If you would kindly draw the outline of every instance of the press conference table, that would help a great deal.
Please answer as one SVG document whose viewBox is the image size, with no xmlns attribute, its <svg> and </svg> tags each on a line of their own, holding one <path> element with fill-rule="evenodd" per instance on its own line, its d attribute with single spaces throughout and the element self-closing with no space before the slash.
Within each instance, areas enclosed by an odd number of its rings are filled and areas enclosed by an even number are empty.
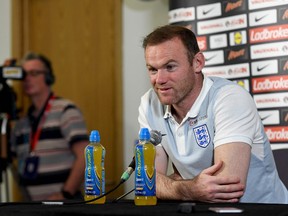
<svg viewBox="0 0 288 216">
<path fill-rule="evenodd" d="M 65 205 L 46 205 L 38 203 L 0 203 L 0 215 L 3 216 L 47 216 L 82 216 L 89 215 L 93 216 L 104 215 L 121 215 L 126 216 L 135 215 L 139 216 L 144 215 L 171 216 L 182 215 L 218 215 L 221 213 L 215 213 L 208 210 L 209 207 L 228 206 L 238 207 L 244 210 L 242 213 L 224 213 L 224 215 L 235 215 L 278 216 L 288 216 L 288 205 L 278 204 L 247 204 L 243 203 L 231 204 L 221 204 L 195 203 L 195 211 L 190 213 L 183 213 L 179 212 L 179 206 L 184 202 L 158 201 L 157 206 L 135 206 L 133 200 L 122 200 L 116 203 L 107 201 L 105 204 L 97 205 L 89 204 Z"/>
</svg>

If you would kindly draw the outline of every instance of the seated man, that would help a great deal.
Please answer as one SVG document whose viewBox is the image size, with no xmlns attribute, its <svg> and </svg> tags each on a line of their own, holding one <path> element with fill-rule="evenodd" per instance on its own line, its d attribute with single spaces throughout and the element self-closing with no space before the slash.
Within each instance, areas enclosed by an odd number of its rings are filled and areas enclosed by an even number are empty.
<svg viewBox="0 0 288 216">
<path fill-rule="evenodd" d="M 138 119 L 141 127 L 158 130 L 167 135 L 163 137 L 161 146 L 157 146 L 156 167 L 157 172 L 156 179 L 156 194 L 159 199 L 193 200 L 207 202 L 237 202 L 270 203 L 288 203 L 288 192 L 278 175 L 270 145 L 256 107 L 251 95 L 244 89 L 231 81 L 217 77 L 206 77 L 201 73 L 205 63 L 204 55 L 200 52 L 195 36 L 192 31 L 184 27 L 168 25 L 158 28 L 144 38 L 143 45 L 148 73 L 152 87 L 141 99 Z M 168 157 L 173 164 L 174 172 L 171 176 L 166 176 Z"/>
</svg>

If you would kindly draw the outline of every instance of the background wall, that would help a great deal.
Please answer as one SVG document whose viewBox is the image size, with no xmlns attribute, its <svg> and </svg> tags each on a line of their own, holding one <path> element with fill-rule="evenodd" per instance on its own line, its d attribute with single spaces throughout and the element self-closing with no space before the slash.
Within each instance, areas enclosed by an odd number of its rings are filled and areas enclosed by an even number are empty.
<svg viewBox="0 0 288 216">
<path fill-rule="evenodd" d="M 124 133 L 124 140 L 119 140 L 119 142 L 123 142 L 124 150 L 124 166 L 128 166 L 133 156 L 133 148 L 134 142 L 138 135 L 139 128 L 137 120 L 138 112 L 138 107 L 141 95 L 151 87 L 146 72 L 143 50 L 141 46 L 142 38 L 156 27 L 168 23 L 168 0 L 123 0 L 123 70 L 123 105 L 124 103 L 123 114 L 124 119 L 123 123 Z M 7 58 L 11 57 L 11 0 L 0 0 L 0 66 Z M 124 186 L 126 191 L 132 190 L 134 183 L 134 176 L 131 176 L 127 183 Z"/>
<path fill-rule="evenodd" d="M 123 3 L 123 74 L 124 112 L 124 148 L 124 166 L 128 166 L 133 156 L 133 145 L 138 136 L 139 128 L 137 119 L 138 115 L 138 107 L 140 102 L 140 98 L 142 94 L 147 91 L 150 86 L 144 60 L 144 53 L 141 46 L 143 37 L 145 36 L 156 27 L 161 25 L 168 24 L 168 12 L 169 0 L 124 0 Z M 125 185 L 126 192 L 132 189 L 134 185 L 134 176 L 133 174 Z"/>
<path fill-rule="evenodd" d="M 11 5 L 11 1 L 9 0 L 0 0 L 0 48 L 1 46 L 0 53 L 0 65 L 2 65 L 3 61 L 8 57 L 10 57 L 11 53 L 11 20 L 10 15 Z"/>
</svg>

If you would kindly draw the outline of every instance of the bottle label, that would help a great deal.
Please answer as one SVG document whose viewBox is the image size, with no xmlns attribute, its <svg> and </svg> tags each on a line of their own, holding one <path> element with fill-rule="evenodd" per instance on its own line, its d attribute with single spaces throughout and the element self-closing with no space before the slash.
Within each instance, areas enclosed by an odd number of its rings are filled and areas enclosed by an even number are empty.
<svg viewBox="0 0 288 216">
<path fill-rule="evenodd" d="M 153 163 L 153 167 L 149 167 L 148 168 L 149 164 L 145 163 L 144 154 L 144 146 L 142 145 L 136 145 L 135 156 L 136 167 L 135 172 L 135 195 L 138 196 L 156 196 L 156 183 L 155 185 L 156 177 L 156 172 L 154 168 L 154 162 Z M 146 155 L 146 160 L 154 160 L 154 155 Z M 147 158 L 147 157 L 151 157 L 152 158 Z"/>
<path fill-rule="evenodd" d="M 86 149 L 86 159 L 85 180 L 85 194 L 88 195 L 92 195 L 97 196 L 101 195 L 105 193 L 105 175 L 104 177 L 105 172 L 102 168 L 104 165 L 104 156 L 105 152 L 103 151 L 100 159 L 101 161 L 98 166 L 102 165 L 100 166 L 102 167 L 98 167 L 98 171 L 96 168 L 97 164 L 95 164 L 94 146 L 87 146 Z M 101 177 L 102 174 L 102 179 Z"/>
</svg>

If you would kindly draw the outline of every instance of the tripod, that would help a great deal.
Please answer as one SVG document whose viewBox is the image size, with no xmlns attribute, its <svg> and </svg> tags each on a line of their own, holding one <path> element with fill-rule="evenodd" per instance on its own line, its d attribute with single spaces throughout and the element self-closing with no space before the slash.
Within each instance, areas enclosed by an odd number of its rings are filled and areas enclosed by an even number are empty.
<svg viewBox="0 0 288 216">
<path fill-rule="evenodd" d="M 6 201 L 9 201 L 9 184 L 7 171 L 8 161 L 8 148 L 7 133 L 8 119 L 8 115 L 4 113 L 2 113 L 0 114 L 1 130 L 1 138 L 0 161 L 0 183 L 4 183 L 5 188 Z M 2 195 L 1 186 L 0 188 L 0 195 L 1 193 L 0 199 L 0 203 L 2 200 Z M 3 176 L 4 178 L 4 182 L 3 181 Z"/>
</svg>

